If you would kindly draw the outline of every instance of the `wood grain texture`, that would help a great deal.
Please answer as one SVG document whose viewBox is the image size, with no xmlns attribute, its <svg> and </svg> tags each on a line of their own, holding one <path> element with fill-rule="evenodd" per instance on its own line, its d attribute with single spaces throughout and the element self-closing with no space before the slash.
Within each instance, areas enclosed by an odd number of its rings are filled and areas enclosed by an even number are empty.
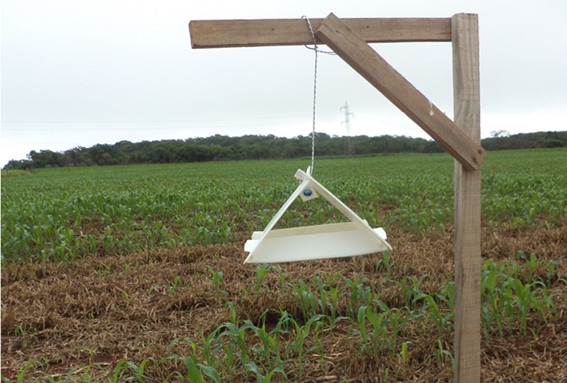
<svg viewBox="0 0 567 383">
<path fill-rule="evenodd" d="M 433 104 L 350 28 L 333 14 L 330 14 L 316 31 L 316 35 L 395 105 L 407 115 L 468 170 L 474 170 L 479 169 L 485 153 L 479 143 L 474 141 L 459 127 Z"/>
<path fill-rule="evenodd" d="M 455 161 L 455 264 L 455 336 L 454 341 L 455 383 L 480 383 L 481 295 L 481 252 L 480 245 L 481 195 L 481 183 L 480 170 L 470 171 L 464 168 L 459 162 Z M 474 14 L 459 14 L 452 17 L 454 104 L 455 121 L 475 142 L 480 142 L 480 101 L 478 16 Z"/>
<path fill-rule="evenodd" d="M 310 45 L 314 43 L 306 19 L 268 19 L 266 20 L 205 20 L 191 21 L 189 25 L 192 48 L 250 47 L 257 46 L 300 45 Z M 365 42 L 402 42 L 451 41 L 451 18 L 357 18 L 355 19 L 343 19 L 343 22 L 355 31 Z M 314 30 L 320 27 L 324 19 L 320 18 L 310 19 Z"/>
</svg>

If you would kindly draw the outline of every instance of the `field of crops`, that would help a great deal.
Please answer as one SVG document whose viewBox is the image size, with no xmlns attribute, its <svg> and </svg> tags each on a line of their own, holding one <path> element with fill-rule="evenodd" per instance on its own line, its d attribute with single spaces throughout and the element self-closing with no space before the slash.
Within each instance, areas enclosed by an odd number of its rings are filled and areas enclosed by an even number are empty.
<svg viewBox="0 0 567 383">
<path fill-rule="evenodd" d="M 350 258 L 270 265 L 244 265 L 244 244 L 254 230 L 261 230 L 298 185 L 293 176 L 298 168 L 306 169 L 311 160 L 256 161 L 76 168 L 40 169 L 33 175 L 2 178 L 2 379 L 12 381 L 47 381 L 116 382 L 121 381 L 264 382 L 451 381 L 453 374 L 453 161 L 448 154 L 411 154 L 376 157 L 316 160 L 314 177 L 374 227 L 384 227 L 394 251 Z M 567 149 L 489 152 L 482 169 L 482 380 L 489 382 L 567 382 Z M 338 222 L 345 219 L 321 197 L 307 202 L 295 201 L 279 223 L 278 228 Z"/>
</svg>

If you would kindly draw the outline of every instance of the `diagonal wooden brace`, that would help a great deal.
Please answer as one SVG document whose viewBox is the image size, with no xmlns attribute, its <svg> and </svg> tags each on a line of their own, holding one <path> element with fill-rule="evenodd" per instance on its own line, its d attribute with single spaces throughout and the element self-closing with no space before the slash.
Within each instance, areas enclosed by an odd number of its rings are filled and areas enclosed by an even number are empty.
<svg viewBox="0 0 567 383">
<path fill-rule="evenodd" d="M 441 146 L 469 171 L 478 170 L 486 154 L 483 148 L 471 138 L 458 126 L 434 105 L 407 80 L 388 63 L 348 26 L 331 13 L 324 21 L 315 33 L 316 37 L 325 43 L 387 98 L 425 131 Z"/>
</svg>

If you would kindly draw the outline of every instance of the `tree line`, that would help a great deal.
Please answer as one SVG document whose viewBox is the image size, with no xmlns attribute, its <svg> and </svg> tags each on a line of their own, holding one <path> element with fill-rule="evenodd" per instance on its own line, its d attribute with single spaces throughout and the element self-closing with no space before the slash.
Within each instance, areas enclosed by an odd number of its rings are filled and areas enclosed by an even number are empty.
<svg viewBox="0 0 567 383">
<path fill-rule="evenodd" d="M 273 135 L 248 135 L 237 137 L 215 135 L 205 138 L 193 138 L 182 140 L 143 141 L 138 143 L 123 141 L 113 144 L 98 144 L 89 148 L 77 147 L 61 152 L 56 152 L 49 150 L 31 151 L 24 160 L 11 160 L 3 169 L 28 169 L 52 167 L 100 166 L 134 164 L 149 164 L 266 159 L 282 159 L 306 157 L 311 156 L 311 136 L 298 136 L 293 138 L 277 137 Z M 384 135 L 375 137 L 363 136 L 348 137 L 330 136 L 324 133 L 316 133 L 315 139 L 317 156 L 331 156 L 384 154 L 409 152 L 418 153 L 436 153 L 443 152 L 442 148 L 433 141 L 417 138 Z M 487 150 L 499 150 L 567 147 L 567 132 L 544 132 L 510 135 L 505 131 L 492 132 L 492 137 L 482 140 L 482 146 Z"/>
</svg>

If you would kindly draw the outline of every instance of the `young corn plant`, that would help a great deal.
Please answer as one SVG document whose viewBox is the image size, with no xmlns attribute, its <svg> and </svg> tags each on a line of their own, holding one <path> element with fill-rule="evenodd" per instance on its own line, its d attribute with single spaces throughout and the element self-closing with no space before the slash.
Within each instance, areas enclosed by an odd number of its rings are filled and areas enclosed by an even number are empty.
<svg viewBox="0 0 567 383">
<path fill-rule="evenodd" d="M 542 316 L 545 319 L 540 299 L 536 297 L 536 289 L 532 289 L 535 284 L 524 284 L 518 279 L 513 279 L 512 284 L 516 294 L 513 300 L 516 304 L 520 328 L 520 335 L 525 336 L 527 328 L 527 316 L 530 309 L 533 308 L 537 310 Z"/>
<path fill-rule="evenodd" d="M 207 267 L 211 273 L 211 276 L 205 276 L 213 283 L 215 290 L 215 294 L 217 305 L 222 306 L 221 298 L 221 294 L 223 295 L 226 302 L 228 295 L 225 289 L 221 289 L 221 286 L 224 286 L 224 275 L 222 271 L 217 272 L 213 270 L 211 266 L 207 266 Z"/>
<path fill-rule="evenodd" d="M 408 344 L 411 342 L 403 342 L 401 347 L 401 351 L 398 357 L 404 366 L 408 366 L 407 365 L 409 361 Z"/>
<path fill-rule="evenodd" d="M 151 361 L 156 369 L 160 374 L 162 379 L 166 378 L 162 373 L 158 363 L 153 357 L 149 357 L 141 362 L 139 367 L 132 361 L 128 361 L 126 365 L 128 369 L 132 371 L 135 375 L 133 377 L 137 382 L 141 383 L 145 382 L 147 377 L 144 374 L 146 364 Z"/>
<path fill-rule="evenodd" d="M 390 280 L 390 276 L 393 265 L 397 262 L 393 261 L 392 263 L 389 250 L 386 250 L 383 254 L 383 258 L 378 260 L 375 266 L 375 273 L 378 273 L 382 265 L 386 272 L 386 280 Z"/>
<path fill-rule="evenodd" d="M 310 335 L 311 327 L 321 320 L 322 316 L 323 315 L 319 314 L 312 317 L 306 322 L 305 326 L 301 327 L 292 317 L 290 320 L 293 324 L 295 328 L 295 335 L 292 343 L 288 347 L 292 348 L 297 359 L 298 369 L 298 378 L 301 379 L 303 372 L 304 357 L 316 348 L 313 347 L 307 350 L 304 350 L 304 345 L 306 338 Z"/>
<path fill-rule="evenodd" d="M 310 290 L 303 280 L 299 280 L 296 284 L 290 286 L 296 291 L 296 299 L 300 304 L 303 316 L 305 320 L 315 315 L 317 310 L 318 304 L 314 294 Z"/>
<path fill-rule="evenodd" d="M 284 366 L 287 361 L 282 359 L 281 350 L 280 352 L 281 344 L 280 344 L 282 336 L 290 333 L 287 329 L 291 318 L 287 312 L 280 310 L 280 318 L 274 329 L 270 331 L 269 336 L 275 340 L 275 344 L 271 343 L 274 354 L 274 359 L 277 365 L 277 368 L 281 369 L 283 375 L 287 379 L 285 372 Z"/>
<path fill-rule="evenodd" d="M 400 282 L 395 282 L 399 287 L 401 289 L 401 293 L 406 307 L 410 308 L 414 305 L 413 301 L 415 297 L 421 294 L 419 288 L 423 281 L 429 275 L 423 275 L 416 281 L 413 277 L 409 276 L 404 276 Z"/>
<path fill-rule="evenodd" d="M 527 267 L 528 271 L 528 276 L 526 280 L 526 283 L 532 283 L 534 280 L 535 272 L 538 267 L 544 263 L 539 261 L 538 261 L 535 253 L 531 253 L 529 257 L 522 251 L 518 251 L 518 255 L 524 262 L 524 263 L 523 267 Z"/>
<path fill-rule="evenodd" d="M 501 312 L 503 306 L 499 305 L 498 297 L 496 289 L 496 274 L 493 269 L 490 271 L 483 269 L 481 277 L 481 293 L 483 300 L 481 308 L 481 316 L 483 327 L 483 332 L 490 343 L 491 339 L 491 329 L 493 322 L 497 327 L 500 336 L 502 336 L 503 326 Z"/>
<path fill-rule="evenodd" d="M 319 336 L 320 335 L 320 331 L 324 326 L 324 322 L 322 321 L 316 324 L 313 329 L 313 334 L 312 338 L 313 346 L 314 351 L 318 354 L 320 364 L 323 376 L 327 375 L 326 374 L 326 364 L 325 366 L 326 353 L 325 349 Z"/>
<path fill-rule="evenodd" d="M 204 382 L 203 373 L 210 378 L 216 383 L 221 383 L 220 376 L 215 368 L 218 364 L 215 357 L 222 347 L 217 341 L 216 333 L 219 331 L 220 327 L 214 331 L 207 337 L 200 333 L 203 343 L 203 348 L 198 347 L 195 341 L 189 338 L 177 338 L 170 342 L 167 352 L 169 360 L 180 360 L 185 364 L 187 371 L 187 376 L 191 382 Z M 180 356 L 176 354 L 169 355 L 173 346 L 180 340 L 186 341 L 190 343 L 192 350 L 190 357 Z M 198 358 L 197 351 L 201 351 L 204 364 L 198 362 Z"/>
<path fill-rule="evenodd" d="M 262 281 L 273 267 L 268 265 L 268 264 L 257 265 L 256 275 L 255 288 L 255 292 L 258 293 L 262 287 L 268 288 L 267 285 L 262 285 Z"/>
<path fill-rule="evenodd" d="M 220 329 L 224 328 L 225 330 L 219 334 L 218 338 L 228 337 L 230 341 L 230 349 L 240 351 L 236 355 L 241 365 L 245 368 L 246 380 L 249 380 L 250 369 L 245 367 L 250 364 L 252 362 L 248 354 L 248 348 L 246 344 L 248 339 L 245 331 L 255 326 L 249 321 L 240 327 L 233 323 L 228 322 L 218 328 Z M 226 365 L 226 369 L 230 369 L 230 366 Z M 232 357 L 232 362 L 234 362 L 234 357 Z"/>
<path fill-rule="evenodd" d="M 397 346 L 397 340 L 399 335 L 404 333 L 407 322 L 407 316 L 402 315 L 406 309 L 405 308 L 397 309 L 389 309 L 387 305 L 381 301 L 377 302 L 379 308 L 386 314 L 386 323 L 390 326 L 391 334 L 386 337 L 387 346 L 389 351 L 392 356 L 396 354 Z"/>
<path fill-rule="evenodd" d="M 356 327 L 348 333 L 347 338 L 354 334 L 355 335 L 361 335 L 360 355 L 362 356 L 365 351 L 377 356 L 382 350 L 385 340 L 384 336 L 387 335 L 385 317 L 387 313 L 383 313 L 379 316 L 371 306 L 361 306 L 358 311 L 356 318 L 356 320 L 350 317 L 351 323 Z M 367 328 L 367 320 L 371 324 L 373 331 L 368 333 Z"/>
<path fill-rule="evenodd" d="M 383 258 L 384 260 L 384 266 L 386 270 L 386 279 L 390 279 L 390 276 L 393 265 L 397 262 L 391 260 L 389 249 L 384 252 Z"/>
<path fill-rule="evenodd" d="M 373 354 L 378 355 L 382 351 L 384 343 L 387 342 L 388 337 L 387 330 L 387 321 L 385 321 L 386 316 L 390 313 L 390 310 L 386 310 L 385 312 L 380 315 L 378 315 L 375 309 L 371 306 L 366 306 L 365 311 L 366 317 L 372 326 L 372 332 L 367 337 L 372 345 Z M 359 326 L 359 331 L 361 328 Z M 397 333 L 396 336 L 397 339 Z M 395 339 L 394 342 L 395 345 Z"/>
<path fill-rule="evenodd" d="M 329 287 L 328 296 L 330 297 L 330 301 L 328 304 L 329 314 L 327 317 L 329 321 L 329 328 L 330 334 L 332 337 L 333 328 L 339 321 L 348 319 L 348 317 L 343 316 L 339 316 L 337 311 L 338 303 L 341 298 L 346 292 L 339 294 L 339 287 Z"/>
<path fill-rule="evenodd" d="M 245 324 L 249 324 L 251 329 L 255 335 L 260 341 L 259 345 L 252 348 L 252 349 L 260 358 L 259 362 L 264 366 L 265 371 L 272 371 L 276 370 L 281 372 L 285 377 L 284 366 L 284 362 L 281 357 L 280 348 L 280 336 L 289 332 L 282 329 L 282 327 L 288 319 L 288 317 L 284 315 L 280 319 L 275 329 L 274 329 L 268 333 L 265 328 L 265 323 L 260 327 L 254 326 L 250 321 L 246 321 Z"/>
<path fill-rule="evenodd" d="M 455 283 L 451 281 L 447 281 L 443 286 L 440 292 L 437 296 L 438 299 L 443 302 L 449 307 L 452 317 L 455 317 L 454 305 L 455 299 Z"/>
<path fill-rule="evenodd" d="M 319 276 L 315 276 L 312 280 L 312 284 L 314 288 L 318 290 L 320 299 L 316 300 L 319 307 L 321 314 L 325 315 L 327 312 L 327 308 L 328 304 L 327 301 L 330 294 L 328 290 L 326 289 L 326 285 L 322 282 L 320 277 Z"/>
<path fill-rule="evenodd" d="M 558 262 L 562 257 L 556 260 L 545 260 L 546 268 L 547 266 L 546 274 L 546 278 L 545 282 L 546 286 L 550 287 L 554 287 L 554 280 L 557 281 L 562 281 L 567 284 L 567 280 L 560 278 L 558 264 Z"/>
<path fill-rule="evenodd" d="M 276 368 L 264 375 L 259 371 L 258 367 L 254 362 L 250 362 L 244 366 L 246 370 L 250 372 L 254 372 L 256 375 L 256 382 L 259 383 L 270 383 L 272 378 L 276 373 L 280 373 L 285 376 L 285 372 L 280 368 Z"/>
<path fill-rule="evenodd" d="M 438 330 L 438 334 L 442 334 L 451 330 L 450 325 L 450 318 L 452 317 L 452 313 L 450 312 L 444 315 L 439 308 L 439 307 L 433 296 L 433 295 L 420 294 L 413 300 L 416 301 L 424 298 L 425 304 L 420 311 L 426 313 L 427 318 L 434 322 Z"/>
<path fill-rule="evenodd" d="M 449 359 L 451 363 L 451 367 L 454 368 L 454 362 L 455 364 L 454 358 L 450 351 L 447 350 L 443 348 L 443 346 L 442 342 L 439 338 L 436 342 L 438 346 L 439 350 L 439 351 L 436 356 L 441 366 L 445 366 L 446 362 L 446 358 L 450 358 Z"/>
<path fill-rule="evenodd" d="M 281 272 L 281 271 L 278 267 L 274 266 L 273 268 L 277 270 L 279 272 L 280 280 L 280 286 L 281 292 L 282 294 L 286 294 L 286 288 L 287 284 L 286 281 L 290 280 L 290 278 L 289 274 Z"/>
<path fill-rule="evenodd" d="M 349 312 L 351 317 L 357 317 L 360 306 L 371 304 L 373 299 L 373 294 L 370 289 L 370 287 L 364 288 L 364 282 L 368 281 L 366 278 L 351 280 L 343 276 L 343 280 L 347 286 L 350 290 L 349 299 L 350 297 Z"/>
</svg>

